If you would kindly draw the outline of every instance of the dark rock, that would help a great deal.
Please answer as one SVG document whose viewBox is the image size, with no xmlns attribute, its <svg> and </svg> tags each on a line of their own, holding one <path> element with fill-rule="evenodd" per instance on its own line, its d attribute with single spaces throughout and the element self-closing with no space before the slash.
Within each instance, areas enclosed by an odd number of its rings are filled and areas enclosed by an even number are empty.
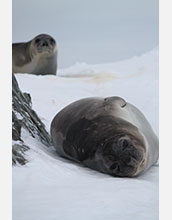
<svg viewBox="0 0 172 220">
<path fill-rule="evenodd" d="M 12 146 L 12 161 L 13 165 L 17 164 L 17 162 L 22 165 L 25 165 L 28 161 L 25 157 L 25 151 L 29 150 L 30 148 L 27 146 L 21 141 L 20 142 L 14 143 Z"/>
<path fill-rule="evenodd" d="M 13 157 L 13 164 L 19 163 L 23 165 L 28 161 L 24 158 L 24 152 L 30 148 L 24 144 L 24 140 L 21 139 L 21 129 L 22 127 L 29 131 L 30 135 L 35 138 L 38 138 L 41 142 L 47 146 L 53 145 L 50 136 L 47 131 L 46 132 L 45 126 L 40 119 L 37 114 L 32 108 L 31 98 L 30 94 L 26 93 L 22 93 L 22 92 L 19 87 L 16 79 L 14 74 L 12 74 L 12 139 L 15 141 L 21 141 L 14 144 L 13 145 L 12 155 Z"/>
<path fill-rule="evenodd" d="M 12 139 L 16 141 L 19 140 L 21 140 L 20 136 L 21 138 L 21 121 L 18 119 L 17 118 L 14 112 L 12 112 Z"/>
</svg>

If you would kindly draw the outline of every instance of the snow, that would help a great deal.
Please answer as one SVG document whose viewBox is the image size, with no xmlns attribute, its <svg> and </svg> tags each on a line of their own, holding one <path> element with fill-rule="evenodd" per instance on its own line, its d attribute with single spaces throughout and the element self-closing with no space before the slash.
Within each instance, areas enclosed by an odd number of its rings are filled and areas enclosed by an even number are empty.
<svg viewBox="0 0 172 220">
<path fill-rule="evenodd" d="M 22 137 L 32 149 L 26 152 L 27 158 L 30 162 L 24 166 L 17 166 L 13 167 L 13 220 L 55 220 L 59 219 L 72 220 L 90 220 L 94 219 L 101 220 L 112 220 L 116 219 L 121 220 L 158 220 L 158 164 L 154 166 L 141 176 L 134 178 L 115 178 L 98 172 L 82 166 L 73 162 L 59 157 L 53 148 L 47 148 L 37 140 L 33 139 L 25 130 L 22 130 Z M 158 135 L 158 49 L 154 49 L 141 56 L 114 63 L 91 65 L 84 63 L 78 63 L 66 69 L 59 69 L 56 76 L 38 76 L 26 74 L 16 74 L 19 85 L 22 91 L 31 93 L 33 107 L 36 111 L 46 126 L 46 128 L 49 132 L 51 121 L 57 112 L 70 103 L 81 98 L 93 96 L 121 96 L 127 101 L 137 106 L 145 115 L 150 122 L 156 134 Z"/>
</svg>

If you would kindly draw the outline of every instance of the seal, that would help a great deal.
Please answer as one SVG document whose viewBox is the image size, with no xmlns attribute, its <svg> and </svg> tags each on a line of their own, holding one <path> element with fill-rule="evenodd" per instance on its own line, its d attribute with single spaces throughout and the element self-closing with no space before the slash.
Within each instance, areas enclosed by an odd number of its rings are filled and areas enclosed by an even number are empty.
<svg viewBox="0 0 172 220">
<path fill-rule="evenodd" d="M 12 72 L 15 73 L 27 73 L 39 75 L 44 75 L 51 74 L 56 75 L 57 65 L 57 53 L 56 42 L 50 35 L 44 34 L 40 34 L 34 38 L 30 41 L 22 43 L 13 43 L 12 46 Z"/>
<path fill-rule="evenodd" d="M 55 147 L 58 153 L 62 156 L 81 163 L 86 166 L 93 169 L 113 176 L 124 177 L 133 177 L 138 175 L 152 166 L 158 160 L 159 152 L 159 142 L 157 137 L 154 133 L 149 123 L 140 110 L 120 97 L 115 96 L 113 97 L 103 98 L 99 97 L 87 98 L 79 100 L 67 106 L 58 113 L 53 119 L 51 123 L 50 133 Z"/>
</svg>

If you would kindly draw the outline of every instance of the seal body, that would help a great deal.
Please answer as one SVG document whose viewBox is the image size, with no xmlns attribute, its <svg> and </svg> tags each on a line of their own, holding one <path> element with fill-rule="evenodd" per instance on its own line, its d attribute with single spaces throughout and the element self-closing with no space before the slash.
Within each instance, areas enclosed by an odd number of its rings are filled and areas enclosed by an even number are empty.
<svg viewBox="0 0 172 220">
<path fill-rule="evenodd" d="M 57 151 L 60 155 L 81 163 L 88 167 L 114 176 L 125 177 L 132 177 L 138 175 L 152 166 L 158 159 L 159 152 L 158 147 L 158 139 L 154 133 L 149 123 L 142 113 L 134 106 L 128 103 L 123 99 L 119 97 L 114 97 L 102 98 L 96 97 L 94 98 L 86 98 L 75 102 L 62 109 L 54 118 L 51 123 L 51 136 Z"/>
<path fill-rule="evenodd" d="M 31 41 L 23 43 L 13 43 L 12 46 L 12 72 L 15 73 L 27 73 L 39 75 L 53 74 L 54 75 L 56 74 L 57 66 L 57 54 L 56 41 L 49 35 L 45 34 L 41 34 L 32 39 Z"/>
</svg>

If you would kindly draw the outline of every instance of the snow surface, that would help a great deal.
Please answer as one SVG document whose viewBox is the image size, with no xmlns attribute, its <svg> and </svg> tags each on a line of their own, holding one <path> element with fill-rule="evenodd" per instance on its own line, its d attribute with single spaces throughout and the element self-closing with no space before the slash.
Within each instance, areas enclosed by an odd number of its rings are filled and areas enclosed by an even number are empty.
<svg viewBox="0 0 172 220">
<path fill-rule="evenodd" d="M 31 138 L 27 132 L 23 128 L 22 133 L 22 137 L 31 148 L 27 153 L 27 158 L 30 162 L 24 166 L 17 166 L 13 167 L 13 220 L 56 220 L 60 219 L 69 220 L 153 220 L 158 220 L 158 165 L 155 165 L 144 174 L 135 178 L 116 178 L 97 172 L 68 160 L 59 157 L 53 148 L 47 148 L 37 140 Z M 45 124 L 48 131 L 50 130 L 50 123 L 56 113 L 68 104 L 78 99 L 93 96 L 121 96 L 127 101 L 137 106 L 145 115 L 150 122 L 156 134 L 158 135 L 158 48 L 141 56 L 114 63 L 91 65 L 84 63 L 77 63 L 69 68 L 58 70 L 57 76 L 38 76 L 26 74 L 16 74 L 19 85 L 23 92 L 29 92 L 32 97 L 33 107 Z"/>
</svg>

